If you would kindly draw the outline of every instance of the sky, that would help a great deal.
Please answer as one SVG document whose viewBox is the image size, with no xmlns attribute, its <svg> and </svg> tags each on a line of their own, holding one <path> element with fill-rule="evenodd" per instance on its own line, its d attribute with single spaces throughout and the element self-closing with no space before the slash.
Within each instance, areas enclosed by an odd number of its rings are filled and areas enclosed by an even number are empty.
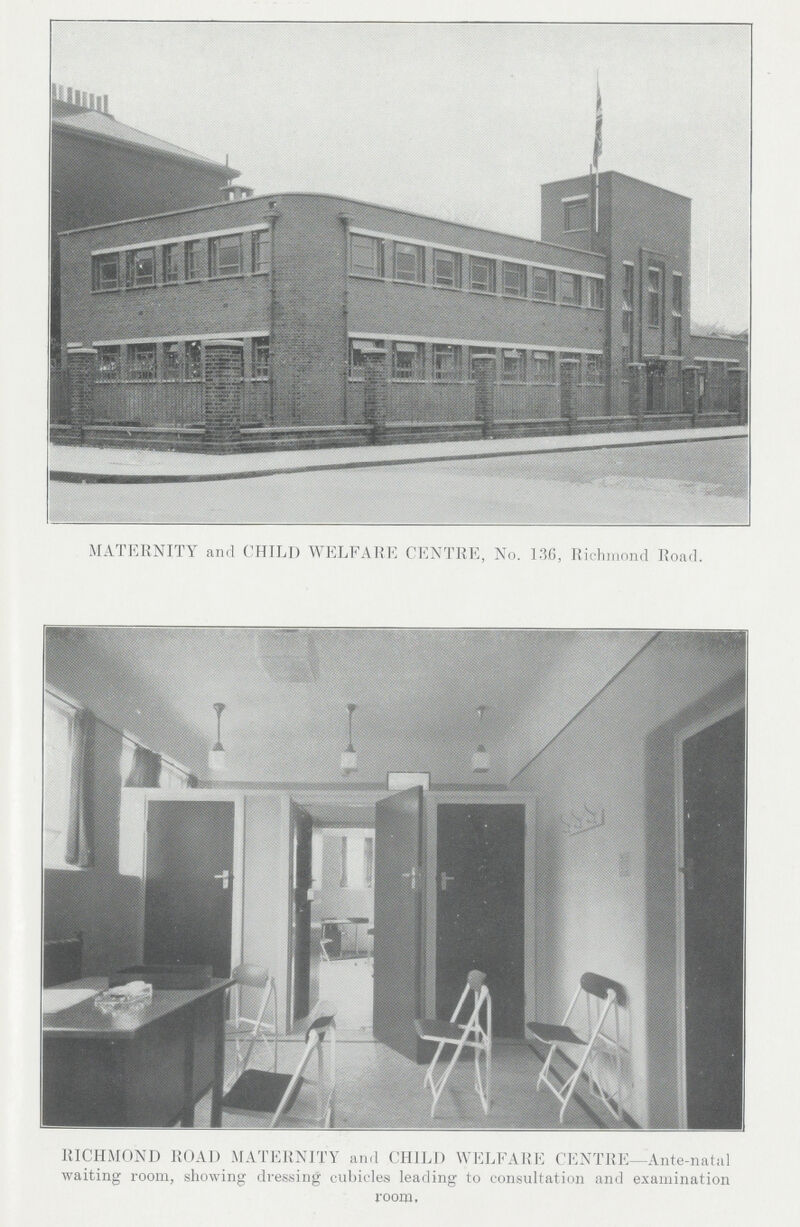
<svg viewBox="0 0 800 1227">
<path fill-rule="evenodd" d="M 109 109 L 119 120 L 211 158 L 232 163 L 256 192 L 321 191 L 382 203 L 534 238 L 540 235 L 540 184 L 588 171 L 593 149 L 597 74 L 603 103 L 603 152 L 600 165 L 688 195 L 693 200 L 692 317 L 696 323 L 742 329 L 749 323 L 750 33 L 741 25 L 619 25 L 611 24 L 114 22 L 53 22 L 52 81 L 109 97 Z"/>
</svg>

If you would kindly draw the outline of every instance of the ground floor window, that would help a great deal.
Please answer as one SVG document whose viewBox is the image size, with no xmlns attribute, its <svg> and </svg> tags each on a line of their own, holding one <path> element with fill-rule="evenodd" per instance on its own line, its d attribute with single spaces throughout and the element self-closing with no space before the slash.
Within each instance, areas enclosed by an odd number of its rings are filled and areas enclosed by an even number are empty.
<svg viewBox="0 0 800 1227">
<path fill-rule="evenodd" d="M 129 379 L 133 381 L 145 381 L 156 380 L 156 347 L 154 343 L 128 345 L 127 351 L 127 374 Z"/>
<path fill-rule="evenodd" d="M 461 354 L 460 347 L 447 344 L 434 344 L 433 349 L 433 375 L 435 381 L 446 382 L 457 382 L 460 378 Z"/>
<path fill-rule="evenodd" d="M 393 379 L 403 381 L 419 381 L 425 379 L 424 354 L 424 347 L 419 343 L 396 342 L 393 347 L 393 356 L 392 375 Z"/>
<path fill-rule="evenodd" d="M 97 381 L 103 383 L 120 381 L 121 373 L 120 346 L 97 346 Z"/>
<path fill-rule="evenodd" d="M 605 378 L 605 372 L 604 363 L 602 355 L 594 354 L 586 354 L 585 382 L 588 384 L 603 385 Z"/>
<path fill-rule="evenodd" d="M 185 377 L 190 380 L 200 380 L 202 377 L 202 368 L 203 364 L 202 355 L 202 348 L 200 340 L 191 340 L 185 342 Z"/>
<path fill-rule="evenodd" d="M 269 337 L 255 337 L 252 343 L 252 372 L 253 378 L 259 378 L 264 379 L 269 377 L 269 371 L 270 341 Z"/>
<path fill-rule="evenodd" d="M 524 351 L 516 349 L 503 349 L 501 359 L 501 381 L 505 383 L 521 383 L 525 381 L 525 356 Z"/>
<path fill-rule="evenodd" d="M 553 351 L 532 351 L 532 383 L 537 384 L 555 384 L 555 360 Z"/>
<path fill-rule="evenodd" d="M 363 380 L 364 376 L 364 354 L 370 350 L 375 349 L 385 350 L 385 344 L 384 340 L 377 340 L 352 338 L 350 341 L 348 374 L 350 379 Z"/>
</svg>

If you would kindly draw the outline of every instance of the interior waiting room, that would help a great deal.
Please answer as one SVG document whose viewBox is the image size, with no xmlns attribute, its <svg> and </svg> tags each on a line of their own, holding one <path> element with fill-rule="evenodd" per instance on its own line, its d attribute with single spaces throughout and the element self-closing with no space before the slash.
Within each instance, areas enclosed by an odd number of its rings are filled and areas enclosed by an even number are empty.
<svg viewBox="0 0 800 1227">
<path fill-rule="evenodd" d="M 397 1129 L 742 1129 L 743 1109 L 746 636 L 741 631 L 53 626 L 45 631 L 42 861 L 42 1122 L 43 1126 Z"/>
</svg>

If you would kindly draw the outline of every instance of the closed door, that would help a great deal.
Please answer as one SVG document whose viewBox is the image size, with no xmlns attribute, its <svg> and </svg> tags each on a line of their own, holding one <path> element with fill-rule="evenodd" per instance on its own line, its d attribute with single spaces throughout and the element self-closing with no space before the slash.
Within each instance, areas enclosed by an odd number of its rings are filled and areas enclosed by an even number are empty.
<svg viewBox="0 0 800 1227">
<path fill-rule="evenodd" d="M 149 964 L 211 964 L 215 977 L 229 976 L 231 965 L 234 811 L 233 801 L 181 800 L 149 800 L 147 807 L 147 855 L 145 895 L 144 961 Z"/>
<path fill-rule="evenodd" d="M 650 414 L 663 414 L 665 410 L 665 368 L 663 363 L 648 363 L 646 371 L 646 390 L 647 394 L 646 411 Z"/>
<path fill-rule="evenodd" d="M 422 789 L 418 787 L 397 793 L 378 802 L 376 808 L 374 892 L 374 949 L 373 1031 L 375 1038 L 412 1060 L 417 1060 L 418 1044 L 413 1021 L 420 1015 L 422 960 Z"/>
<path fill-rule="evenodd" d="M 685 1029 L 687 1127 L 705 1129 L 742 1128 L 745 791 L 745 715 L 741 710 L 693 735 L 683 743 L 683 892 L 685 960 Z"/>
<path fill-rule="evenodd" d="M 521 1037 L 524 1027 L 524 857 L 525 811 L 523 805 L 441 804 L 437 812 L 437 834 L 436 1001 L 438 1018 L 449 1018 L 472 968 L 484 971 L 492 998 L 494 1031 L 499 1036 Z"/>
</svg>

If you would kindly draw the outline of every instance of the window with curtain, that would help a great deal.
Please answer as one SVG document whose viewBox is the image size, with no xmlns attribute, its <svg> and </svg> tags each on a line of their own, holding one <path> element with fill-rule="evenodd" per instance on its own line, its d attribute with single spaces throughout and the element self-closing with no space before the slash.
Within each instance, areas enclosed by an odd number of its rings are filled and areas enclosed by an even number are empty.
<svg viewBox="0 0 800 1227">
<path fill-rule="evenodd" d="M 69 868 L 65 859 L 67 830 L 69 821 L 72 739 L 75 710 L 48 692 L 45 697 L 44 726 L 45 757 L 44 766 L 44 868 Z"/>
</svg>

